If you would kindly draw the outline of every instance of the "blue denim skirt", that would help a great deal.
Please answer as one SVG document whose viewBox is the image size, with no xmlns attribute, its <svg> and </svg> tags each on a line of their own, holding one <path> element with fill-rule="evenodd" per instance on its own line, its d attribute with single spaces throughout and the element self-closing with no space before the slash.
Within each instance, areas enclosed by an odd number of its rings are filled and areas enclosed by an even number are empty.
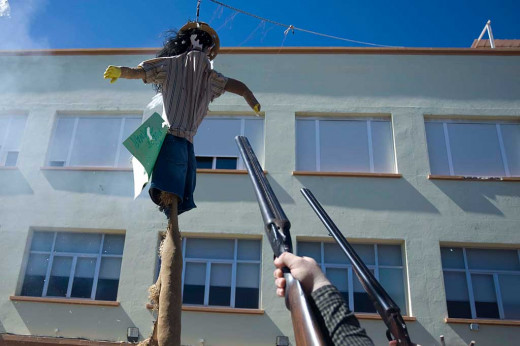
<svg viewBox="0 0 520 346">
<path fill-rule="evenodd" d="M 167 134 L 162 146 L 153 170 L 149 193 L 151 198 L 155 204 L 160 205 L 160 195 L 162 191 L 173 193 L 179 197 L 178 214 L 182 213 L 196 207 L 193 198 L 196 182 L 196 162 L 193 145 L 191 142 L 186 139 L 169 134 Z M 166 208 L 164 211 L 168 217 L 170 211 Z"/>
</svg>

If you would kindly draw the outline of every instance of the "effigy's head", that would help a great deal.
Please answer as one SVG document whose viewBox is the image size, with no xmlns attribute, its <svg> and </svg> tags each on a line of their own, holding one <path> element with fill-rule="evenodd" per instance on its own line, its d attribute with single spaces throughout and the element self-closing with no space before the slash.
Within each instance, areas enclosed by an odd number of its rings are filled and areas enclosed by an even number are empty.
<svg viewBox="0 0 520 346">
<path fill-rule="evenodd" d="M 217 56 L 220 47 L 220 43 L 218 35 L 214 29 L 213 29 L 207 24 L 203 22 L 188 22 L 179 30 L 178 35 L 189 38 L 190 48 L 195 49 L 200 49 L 208 53 L 208 57 L 212 60 Z"/>
</svg>

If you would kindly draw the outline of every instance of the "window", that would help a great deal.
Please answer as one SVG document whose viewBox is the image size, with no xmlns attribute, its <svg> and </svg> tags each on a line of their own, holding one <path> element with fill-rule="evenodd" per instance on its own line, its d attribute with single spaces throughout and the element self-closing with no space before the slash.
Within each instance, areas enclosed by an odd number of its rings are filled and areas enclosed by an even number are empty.
<svg viewBox="0 0 520 346">
<path fill-rule="evenodd" d="M 48 166 L 67 167 L 81 166 L 86 167 L 118 167 L 127 168 L 131 167 L 131 155 L 122 143 L 141 123 L 141 116 L 64 116 L 58 116 L 56 123 L 47 161 Z"/>
<path fill-rule="evenodd" d="M 184 265 L 183 270 L 183 304 L 189 304 L 209 306 L 223 306 L 235 308 L 259 308 L 260 269 L 261 259 L 261 240 L 238 239 L 183 238 Z"/>
<path fill-rule="evenodd" d="M 311 257 L 315 259 L 329 279 L 340 291 L 352 310 L 359 313 L 375 313 L 376 311 L 372 303 L 353 270 L 350 262 L 341 248 L 336 243 L 320 242 L 310 242 L 298 241 L 298 255 Z M 351 244 L 358 255 L 402 311 L 406 311 L 403 263 L 400 245 L 366 244 Z"/>
<path fill-rule="evenodd" d="M 117 295 L 125 236 L 118 234 L 35 231 L 32 236 L 31 245 L 21 292 L 21 296 L 79 298 L 116 301 Z"/>
<path fill-rule="evenodd" d="M 27 117 L 20 115 L 15 115 L 11 116 L 0 116 L 0 166 L 12 167 L 16 166 L 20 149 L 22 137 L 26 122 Z"/>
<path fill-rule="evenodd" d="M 482 177 L 491 176 L 503 177 L 520 176 L 520 124 L 514 123 L 473 122 L 457 121 L 426 121 L 425 123 L 431 174 L 436 175 L 447 175 L 478 176 Z"/>
<path fill-rule="evenodd" d="M 520 320 L 520 297 L 517 292 L 520 287 L 520 250 L 488 249 L 453 247 L 441 247 L 441 254 L 448 311 L 448 316 L 452 318 L 474 318 Z"/>
<path fill-rule="evenodd" d="M 263 118 L 253 117 L 221 117 L 211 116 L 205 118 L 201 124 L 194 139 L 194 148 L 197 159 L 197 168 L 214 169 L 245 169 L 243 162 L 234 139 L 238 135 L 246 136 L 261 163 L 263 161 L 264 145 L 264 123 Z"/>
<path fill-rule="evenodd" d="M 391 173 L 396 173 L 396 167 L 391 123 L 389 119 L 313 119 L 303 118 L 296 121 L 296 170 L 303 171 Z"/>
</svg>

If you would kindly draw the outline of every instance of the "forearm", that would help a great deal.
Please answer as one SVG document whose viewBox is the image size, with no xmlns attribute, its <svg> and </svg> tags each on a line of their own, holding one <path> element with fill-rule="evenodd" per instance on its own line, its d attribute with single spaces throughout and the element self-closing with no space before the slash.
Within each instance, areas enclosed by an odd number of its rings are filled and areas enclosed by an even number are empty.
<svg viewBox="0 0 520 346">
<path fill-rule="evenodd" d="M 133 68 L 121 66 L 121 78 L 130 79 L 144 79 L 145 77 L 145 71 L 143 68 L 139 67 Z"/>
<path fill-rule="evenodd" d="M 349 310 L 347 305 L 338 290 L 333 285 L 329 285 L 312 292 L 312 296 L 322 317 L 330 337 L 335 345 L 349 344 L 373 346 L 373 342 L 367 335 L 365 330 L 361 328 L 359 322 L 352 311 Z"/>
<path fill-rule="evenodd" d="M 250 89 L 242 82 L 238 80 L 232 78 L 228 78 L 228 80 L 224 89 L 229 92 L 236 94 L 243 97 L 250 106 L 253 110 L 259 103 Z"/>
</svg>

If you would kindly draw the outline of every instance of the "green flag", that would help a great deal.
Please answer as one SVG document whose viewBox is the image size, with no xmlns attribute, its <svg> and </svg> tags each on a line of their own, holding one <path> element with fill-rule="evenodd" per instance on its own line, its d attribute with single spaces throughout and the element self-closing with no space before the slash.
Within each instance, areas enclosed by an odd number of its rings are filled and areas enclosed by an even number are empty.
<svg viewBox="0 0 520 346">
<path fill-rule="evenodd" d="M 168 126 L 158 113 L 154 113 L 125 140 L 123 144 L 133 156 L 134 181 L 135 197 L 137 197 L 147 183 L 152 172 L 157 158 L 168 130 Z"/>
</svg>

